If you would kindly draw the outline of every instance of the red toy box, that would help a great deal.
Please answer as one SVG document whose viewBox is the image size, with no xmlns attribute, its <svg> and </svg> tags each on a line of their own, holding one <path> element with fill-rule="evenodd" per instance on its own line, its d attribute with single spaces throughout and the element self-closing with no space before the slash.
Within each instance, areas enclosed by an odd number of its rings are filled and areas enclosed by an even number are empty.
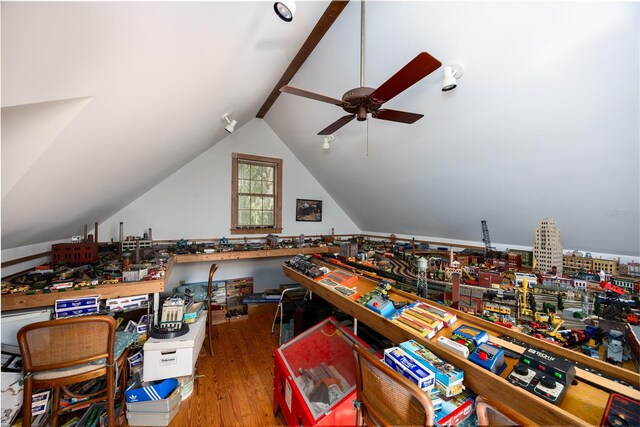
<svg viewBox="0 0 640 427">
<path fill-rule="evenodd" d="M 356 343 L 368 349 L 369 347 L 348 330 L 339 325 L 333 317 L 329 317 L 280 347 L 276 350 L 274 372 L 274 414 L 280 409 L 288 426 L 309 425 L 333 426 L 338 425 L 355 425 L 356 417 L 353 401 L 356 396 L 354 362 L 351 348 Z"/>
</svg>

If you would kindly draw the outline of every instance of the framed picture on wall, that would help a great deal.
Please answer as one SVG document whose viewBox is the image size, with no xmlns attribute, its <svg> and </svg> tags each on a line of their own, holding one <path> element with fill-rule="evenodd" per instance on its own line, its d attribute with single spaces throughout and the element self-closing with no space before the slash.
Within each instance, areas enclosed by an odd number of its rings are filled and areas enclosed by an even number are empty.
<svg viewBox="0 0 640 427">
<path fill-rule="evenodd" d="M 322 200 L 296 199 L 296 221 L 322 222 Z"/>
</svg>

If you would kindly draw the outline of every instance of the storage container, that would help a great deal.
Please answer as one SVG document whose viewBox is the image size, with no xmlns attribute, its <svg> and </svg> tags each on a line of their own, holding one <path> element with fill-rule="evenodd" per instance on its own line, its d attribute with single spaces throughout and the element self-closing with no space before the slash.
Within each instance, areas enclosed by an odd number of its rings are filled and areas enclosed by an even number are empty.
<svg viewBox="0 0 640 427">
<path fill-rule="evenodd" d="M 161 379 L 172 378 L 188 375 L 192 375 L 205 337 L 206 316 L 206 312 L 202 311 L 197 321 L 189 325 L 189 332 L 179 337 L 168 339 L 149 338 L 143 346 L 144 352 L 144 360 L 143 381 L 147 382 Z"/>
</svg>

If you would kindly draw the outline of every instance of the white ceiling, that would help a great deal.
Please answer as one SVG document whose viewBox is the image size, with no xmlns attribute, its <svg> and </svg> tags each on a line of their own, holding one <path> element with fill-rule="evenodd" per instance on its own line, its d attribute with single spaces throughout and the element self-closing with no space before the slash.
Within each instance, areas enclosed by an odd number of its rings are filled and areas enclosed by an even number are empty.
<svg viewBox="0 0 640 427">
<path fill-rule="evenodd" d="M 423 50 L 445 63 L 461 63 L 465 71 L 455 92 L 440 92 L 440 69 L 387 103 L 385 107 L 426 114 L 413 126 L 376 120 L 353 122 L 336 132 L 331 151 L 323 151 L 316 133 L 345 113 L 338 107 L 286 94 L 280 96 L 264 119 L 362 230 L 481 241 L 480 220 L 487 219 L 493 242 L 531 246 L 536 222 L 545 216 L 555 218 L 561 229 L 564 247 L 640 256 L 640 185 L 639 4 L 635 2 L 395 2 L 368 1 L 364 84 L 375 88 Z M 2 247 L 7 248 L 68 237 L 81 224 L 104 220 L 226 136 L 218 120 L 230 111 L 242 126 L 253 118 L 325 9 L 329 2 L 299 2 L 294 22 L 287 24 L 274 17 L 271 2 L 87 2 L 2 3 Z M 351 2 L 290 84 L 339 99 L 348 89 L 359 86 L 359 2 Z M 42 128 L 38 142 L 25 147 L 7 147 L 6 118 L 35 117 L 43 110 L 58 111 L 58 125 Z M 4 173 L 7 153 L 32 153 L 10 178 Z"/>
</svg>

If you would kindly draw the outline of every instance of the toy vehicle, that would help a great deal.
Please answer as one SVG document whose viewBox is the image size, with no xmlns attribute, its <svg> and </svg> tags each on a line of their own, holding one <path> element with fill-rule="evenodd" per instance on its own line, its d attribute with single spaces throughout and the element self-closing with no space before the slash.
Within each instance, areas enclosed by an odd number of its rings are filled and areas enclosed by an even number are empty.
<svg viewBox="0 0 640 427">
<path fill-rule="evenodd" d="M 534 320 L 537 322 L 549 323 L 549 315 L 546 314 L 542 312 L 535 312 L 534 315 Z"/>
<path fill-rule="evenodd" d="M 586 354 L 590 357 L 597 359 L 600 359 L 600 355 L 597 349 L 588 345 L 583 345 L 581 348 L 582 353 Z"/>
<path fill-rule="evenodd" d="M 639 321 L 638 316 L 634 313 L 628 313 L 626 317 L 626 320 L 629 324 L 634 325 L 638 325 L 639 323 Z"/>
<path fill-rule="evenodd" d="M 544 324 L 540 324 L 536 322 L 532 321 L 528 322 L 529 327 L 530 327 L 535 330 L 540 330 L 540 329 L 544 330 L 548 329 L 548 325 Z"/>
<path fill-rule="evenodd" d="M 623 333 L 615 330 L 610 330 L 608 336 L 608 342 L 609 343 L 605 344 L 607 351 L 606 356 L 606 360 L 610 363 L 616 364 L 618 365 L 622 363 L 623 359 Z"/>
</svg>

